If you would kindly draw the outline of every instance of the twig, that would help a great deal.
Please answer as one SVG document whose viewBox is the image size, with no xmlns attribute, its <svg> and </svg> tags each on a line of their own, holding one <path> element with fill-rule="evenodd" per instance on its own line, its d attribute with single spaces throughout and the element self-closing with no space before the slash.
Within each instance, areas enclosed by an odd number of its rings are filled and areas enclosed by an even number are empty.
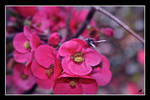
<svg viewBox="0 0 150 100">
<path fill-rule="evenodd" d="M 66 41 L 70 39 L 72 35 L 71 28 L 70 30 L 69 24 L 72 16 L 70 12 L 70 14 L 68 18 L 67 17 L 66 25 L 67 33 L 66 37 Z"/>
<path fill-rule="evenodd" d="M 90 21 L 92 18 L 96 10 L 94 7 L 91 7 L 91 8 L 87 15 L 85 20 L 81 25 L 81 26 L 77 31 L 75 35 L 76 36 L 71 37 L 73 38 L 75 38 L 79 37 L 79 35 L 83 32 L 86 27 L 90 22 Z"/>
<path fill-rule="evenodd" d="M 100 7 L 94 7 L 96 10 L 102 13 L 110 18 L 121 26 L 132 35 L 137 39 L 143 43 L 144 43 L 144 39 L 141 37 L 135 32 L 127 25 L 117 18 L 104 9 Z"/>
</svg>

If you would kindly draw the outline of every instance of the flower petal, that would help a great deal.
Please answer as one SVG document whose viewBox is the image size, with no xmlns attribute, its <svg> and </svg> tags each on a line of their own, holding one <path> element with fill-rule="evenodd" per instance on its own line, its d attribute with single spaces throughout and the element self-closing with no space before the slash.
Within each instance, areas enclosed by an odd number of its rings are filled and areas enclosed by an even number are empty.
<svg viewBox="0 0 150 100">
<path fill-rule="evenodd" d="M 81 51 L 82 48 L 81 45 L 78 45 L 80 44 L 75 41 L 69 40 L 71 41 L 68 41 L 62 44 L 60 48 L 59 49 L 58 54 L 59 52 L 60 56 L 69 56 L 77 52 Z"/>
<path fill-rule="evenodd" d="M 55 49 L 51 47 L 48 45 L 42 45 L 38 47 L 35 51 L 35 58 L 38 63 L 42 66 L 46 68 L 49 68 L 51 64 L 54 64 L 55 58 L 54 59 L 54 54 L 53 54 L 55 50 Z"/>
<path fill-rule="evenodd" d="M 91 79 L 87 79 L 81 78 L 79 81 L 82 88 L 82 94 L 96 94 L 98 90 L 98 86 L 95 80 Z"/>
<path fill-rule="evenodd" d="M 32 36 L 32 32 L 30 28 L 28 26 L 24 26 L 24 34 L 28 40 L 30 40 Z"/>
<path fill-rule="evenodd" d="M 45 80 L 41 79 L 43 80 L 37 78 L 36 81 L 39 87 L 45 89 L 51 89 L 52 88 L 54 83 L 54 78 L 52 74 L 51 77 L 48 79 L 43 79 Z"/>
<path fill-rule="evenodd" d="M 91 66 L 95 66 L 99 64 L 100 63 L 102 58 L 101 57 L 101 56 L 97 51 L 90 48 L 87 48 L 84 52 L 84 56 L 86 64 Z"/>
<path fill-rule="evenodd" d="M 82 75 L 80 76 L 85 75 L 86 75 L 90 73 L 92 71 L 92 67 L 88 65 L 87 66 L 85 62 L 82 62 L 82 64 L 77 64 L 72 61 L 71 61 L 69 62 L 68 63 L 68 68 L 73 74 L 78 75 Z"/>
<path fill-rule="evenodd" d="M 29 50 L 25 49 L 24 44 L 26 41 L 29 41 L 25 36 L 23 33 L 20 33 L 16 35 L 13 41 L 13 45 L 16 50 L 21 53 L 24 53 L 29 52 L 27 51 Z"/>
<path fill-rule="evenodd" d="M 82 92 L 81 88 L 77 82 L 76 81 L 76 85 L 73 89 L 70 85 L 70 81 L 68 80 L 66 79 L 68 78 L 61 78 L 57 80 L 56 81 L 56 82 L 54 86 L 54 93 L 57 94 L 81 94 Z"/>
<path fill-rule="evenodd" d="M 101 58 L 102 56 L 102 64 L 101 69 L 104 69 L 109 70 L 110 68 L 110 63 L 108 59 L 106 59 L 108 58 L 102 55 Z"/>
<path fill-rule="evenodd" d="M 90 75 L 97 81 L 97 82 L 99 86 L 105 86 L 106 85 L 111 81 L 112 75 L 111 71 L 106 69 L 102 70 L 99 68 L 97 68 L 97 72 L 96 72 Z"/>
<path fill-rule="evenodd" d="M 40 79 L 48 79 L 48 77 L 46 73 L 46 69 L 45 69 L 41 66 L 34 60 L 31 65 L 31 70 L 34 76 Z"/>
<path fill-rule="evenodd" d="M 22 63 L 28 62 L 31 56 L 31 53 L 30 52 L 26 53 L 21 53 L 15 50 L 14 53 L 14 58 L 17 62 Z"/>
<path fill-rule="evenodd" d="M 32 48 L 32 50 L 35 50 L 40 44 L 40 39 L 36 33 L 33 33 L 31 37 L 30 44 Z"/>
</svg>

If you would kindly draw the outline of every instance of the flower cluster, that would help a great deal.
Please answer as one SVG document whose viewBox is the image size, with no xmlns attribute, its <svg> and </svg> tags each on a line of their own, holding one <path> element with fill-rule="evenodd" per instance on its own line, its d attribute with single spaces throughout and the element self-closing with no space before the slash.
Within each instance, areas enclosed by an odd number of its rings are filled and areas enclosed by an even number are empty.
<svg viewBox="0 0 150 100">
<path fill-rule="evenodd" d="M 75 35 L 77 30 L 85 19 L 87 15 L 88 11 L 84 9 L 79 12 L 77 9 L 70 7 L 39 7 L 41 8 L 33 7 L 29 8 L 23 7 L 15 7 L 15 10 L 23 16 L 25 20 L 27 20 L 30 22 L 29 25 L 24 25 L 23 32 L 17 33 L 13 40 L 14 53 L 14 58 L 17 63 L 14 68 L 12 79 L 14 83 L 16 80 L 16 86 L 20 86 L 19 87 L 18 91 L 27 90 L 31 89 L 35 83 L 41 88 L 46 89 L 50 89 L 56 94 L 96 94 L 98 91 L 98 87 L 107 85 L 111 81 L 112 75 L 110 68 L 110 63 L 107 57 L 100 53 L 90 46 L 88 42 L 83 39 L 76 38 L 72 38 L 66 41 L 66 37 L 58 31 L 66 27 L 66 15 L 70 15 L 65 12 L 70 12 L 72 15 L 69 26 L 72 34 L 71 35 Z M 100 32 L 103 31 L 106 35 L 111 36 L 113 35 L 113 30 L 108 28 L 102 29 L 97 28 L 94 19 L 91 22 L 81 35 L 84 39 L 91 38 L 95 41 L 100 39 Z"/>
</svg>

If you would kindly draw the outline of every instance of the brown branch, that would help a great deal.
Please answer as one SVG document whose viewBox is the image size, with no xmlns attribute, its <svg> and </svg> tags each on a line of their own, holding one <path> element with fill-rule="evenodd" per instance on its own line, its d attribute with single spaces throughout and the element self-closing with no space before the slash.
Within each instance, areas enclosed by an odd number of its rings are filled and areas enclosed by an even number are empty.
<svg viewBox="0 0 150 100">
<path fill-rule="evenodd" d="M 132 35 L 137 39 L 143 43 L 144 43 L 144 39 L 141 37 L 135 32 L 127 25 L 117 18 L 110 13 L 104 9 L 100 7 L 95 7 L 95 9 L 101 13 L 102 13 L 110 18 L 121 26 Z"/>
</svg>

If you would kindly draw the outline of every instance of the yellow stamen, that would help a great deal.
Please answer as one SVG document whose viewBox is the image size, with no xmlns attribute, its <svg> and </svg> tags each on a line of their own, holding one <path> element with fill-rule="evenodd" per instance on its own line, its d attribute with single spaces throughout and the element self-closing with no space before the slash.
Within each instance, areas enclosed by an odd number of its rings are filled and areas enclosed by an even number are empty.
<svg viewBox="0 0 150 100">
<path fill-rule="evenodd" d="M 83 54 L 80 52 L 78 52 L 76 53 L 70 57 L 74 62 L 79 63 L 83 62 L 84 60 Z"/>
<path fill-rule="evenodd" d="M 23 73 L 22 72 L 21 77 L 23 80 L 24 80 L 28 78 L 28 75 L 27 75 Z"/>
<path fill-rule="evenodd" d="M 72 88 L 75 87 L 76 84 L 75 81 L 70 81 L 70 85 Z"/>
<path fill-rule="evenodd" d="M 43 24 L 41 23 L 36 24 L 37 27 L 39 27 Z"/>
<path fill-rule="evenodd" d="M 30 44 L 27 40 L 24 44 L 24 48 L 26 49 L 30 48 Z"/>
<path fill-rule="evenodd" d="M 75 62 L 79 63 L 84 61 L 84 58 L 80 56 L 79 57 L 75 57 L 74 60 Z"/>
<path fill-rule="evenodd" d="M 47 69 L 46 72 L 46 74 L 49 78 L 51 74 L 51 71 Z"/>
</svg>

